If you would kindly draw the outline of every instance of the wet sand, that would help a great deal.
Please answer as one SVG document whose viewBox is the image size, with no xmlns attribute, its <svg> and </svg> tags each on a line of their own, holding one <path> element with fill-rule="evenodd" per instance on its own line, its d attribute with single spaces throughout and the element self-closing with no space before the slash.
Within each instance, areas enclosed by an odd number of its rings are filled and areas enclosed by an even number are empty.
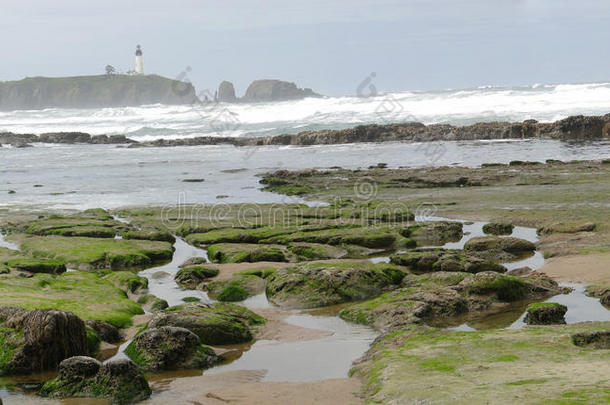
<svg viewBox="0 0 610 405">
<path fill-rule="evenodd" d="M 261 382 L 266 374 L 264 370 L 240 370 L 217 374 L 182 378 L 173 381 L 166 387 L 168 391 L 154 396 L 142 404 L 192 403 L 209 405 L 224 404 L 257 404 L 276 405 L 293 404 L 344 405 L 359 404 L 363 401 L 356 395 L 360 390 L 360 382 L 352 378 L 322 380 L 315 382 Z"/>
<path fill-rule="evenodd" d="M 589 284 L 604 281 L 610 280 L 610 268 L 607 263 L 610 263 L 610 254 L 589 254 L 585 255 L 577 255 L 563 256 L 547 259 L 544 265 L 538 270 L 561 282 L 565 282 Z"/>
</svg>

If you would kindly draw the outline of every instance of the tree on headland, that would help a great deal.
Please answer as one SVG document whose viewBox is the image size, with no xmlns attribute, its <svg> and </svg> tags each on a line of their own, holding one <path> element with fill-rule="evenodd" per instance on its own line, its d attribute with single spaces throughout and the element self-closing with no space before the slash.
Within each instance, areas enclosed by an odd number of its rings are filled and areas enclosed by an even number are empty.
<svg viewBox="0 0 610 405">
<path fill-rule="evenodd" d="M 106 65 L 105 69 L 106 75 L 110 76 L 116 74 L 116 70 L 113 66 L 109 65 Z"/>
</svg>

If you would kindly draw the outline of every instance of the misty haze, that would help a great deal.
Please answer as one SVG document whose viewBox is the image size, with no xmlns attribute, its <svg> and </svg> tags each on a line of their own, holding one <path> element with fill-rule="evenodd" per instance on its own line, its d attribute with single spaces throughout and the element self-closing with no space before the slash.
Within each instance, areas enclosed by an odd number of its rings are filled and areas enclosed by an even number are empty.
<svg viewBox="0 0 610 405">
<path fill-rule="evenodd" d="M 0 405 L 7 404 L 486 404 L 608 404 L 607 352 L 610 347 L 610 56 L 610 4 L 591 0 L 487 0 L 223 1 L 159 1 L 103 2 L 7 0 L 2 2 L 3 64 L 0 73 Z"/>
</svg>

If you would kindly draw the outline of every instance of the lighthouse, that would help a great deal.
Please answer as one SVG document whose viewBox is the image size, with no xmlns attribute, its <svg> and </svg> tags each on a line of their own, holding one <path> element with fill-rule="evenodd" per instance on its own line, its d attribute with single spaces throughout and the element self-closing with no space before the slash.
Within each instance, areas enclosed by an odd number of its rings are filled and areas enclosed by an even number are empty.
<svg viewBox="0 0 610 405">
<path fill-rule="evenodd" d="M 138 45 L 135 54 L 135 73 L 139 75 L 143 75 L 144 74 L 143 65 L 143 59 L 141 47 L 142 46 Z"/>
</svg>

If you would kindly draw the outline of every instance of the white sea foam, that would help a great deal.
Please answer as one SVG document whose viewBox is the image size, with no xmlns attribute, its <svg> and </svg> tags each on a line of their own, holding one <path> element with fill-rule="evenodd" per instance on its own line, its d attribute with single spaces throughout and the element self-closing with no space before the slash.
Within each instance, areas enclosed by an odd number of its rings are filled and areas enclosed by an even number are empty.
<svg viewBox="0 0 610 405">
<path fill-rule="evenodd" d="M 139 107 L 111 108 L 78 110 L 74 109 L 48 109 L 37 111 L 0 112 L 0 130 L 21 133 L 37 133 L 61 131 L 82 131 L 94 134 L 124 134 L 139 140 L 174 139 L 201 136 L 259 136 L 331 128 L 343 128 L 359 124 L 416 121 L 428 124 L 435 123 L 465 124 L 482 121 L 535 119 L 548 122 L 576 114 L 604 114 L 610 111 L 610 83 L 587 83 L 583 84 L 536 85 L 510 88 L 487 86 L 471 89 L 424 92 L 395 92 L 363 98 L 346 96 L 342 97 L 312 98 L 296 101 L 250 104 L 217 104 L 186 106 L 151 105 Z"/>
</svg>

